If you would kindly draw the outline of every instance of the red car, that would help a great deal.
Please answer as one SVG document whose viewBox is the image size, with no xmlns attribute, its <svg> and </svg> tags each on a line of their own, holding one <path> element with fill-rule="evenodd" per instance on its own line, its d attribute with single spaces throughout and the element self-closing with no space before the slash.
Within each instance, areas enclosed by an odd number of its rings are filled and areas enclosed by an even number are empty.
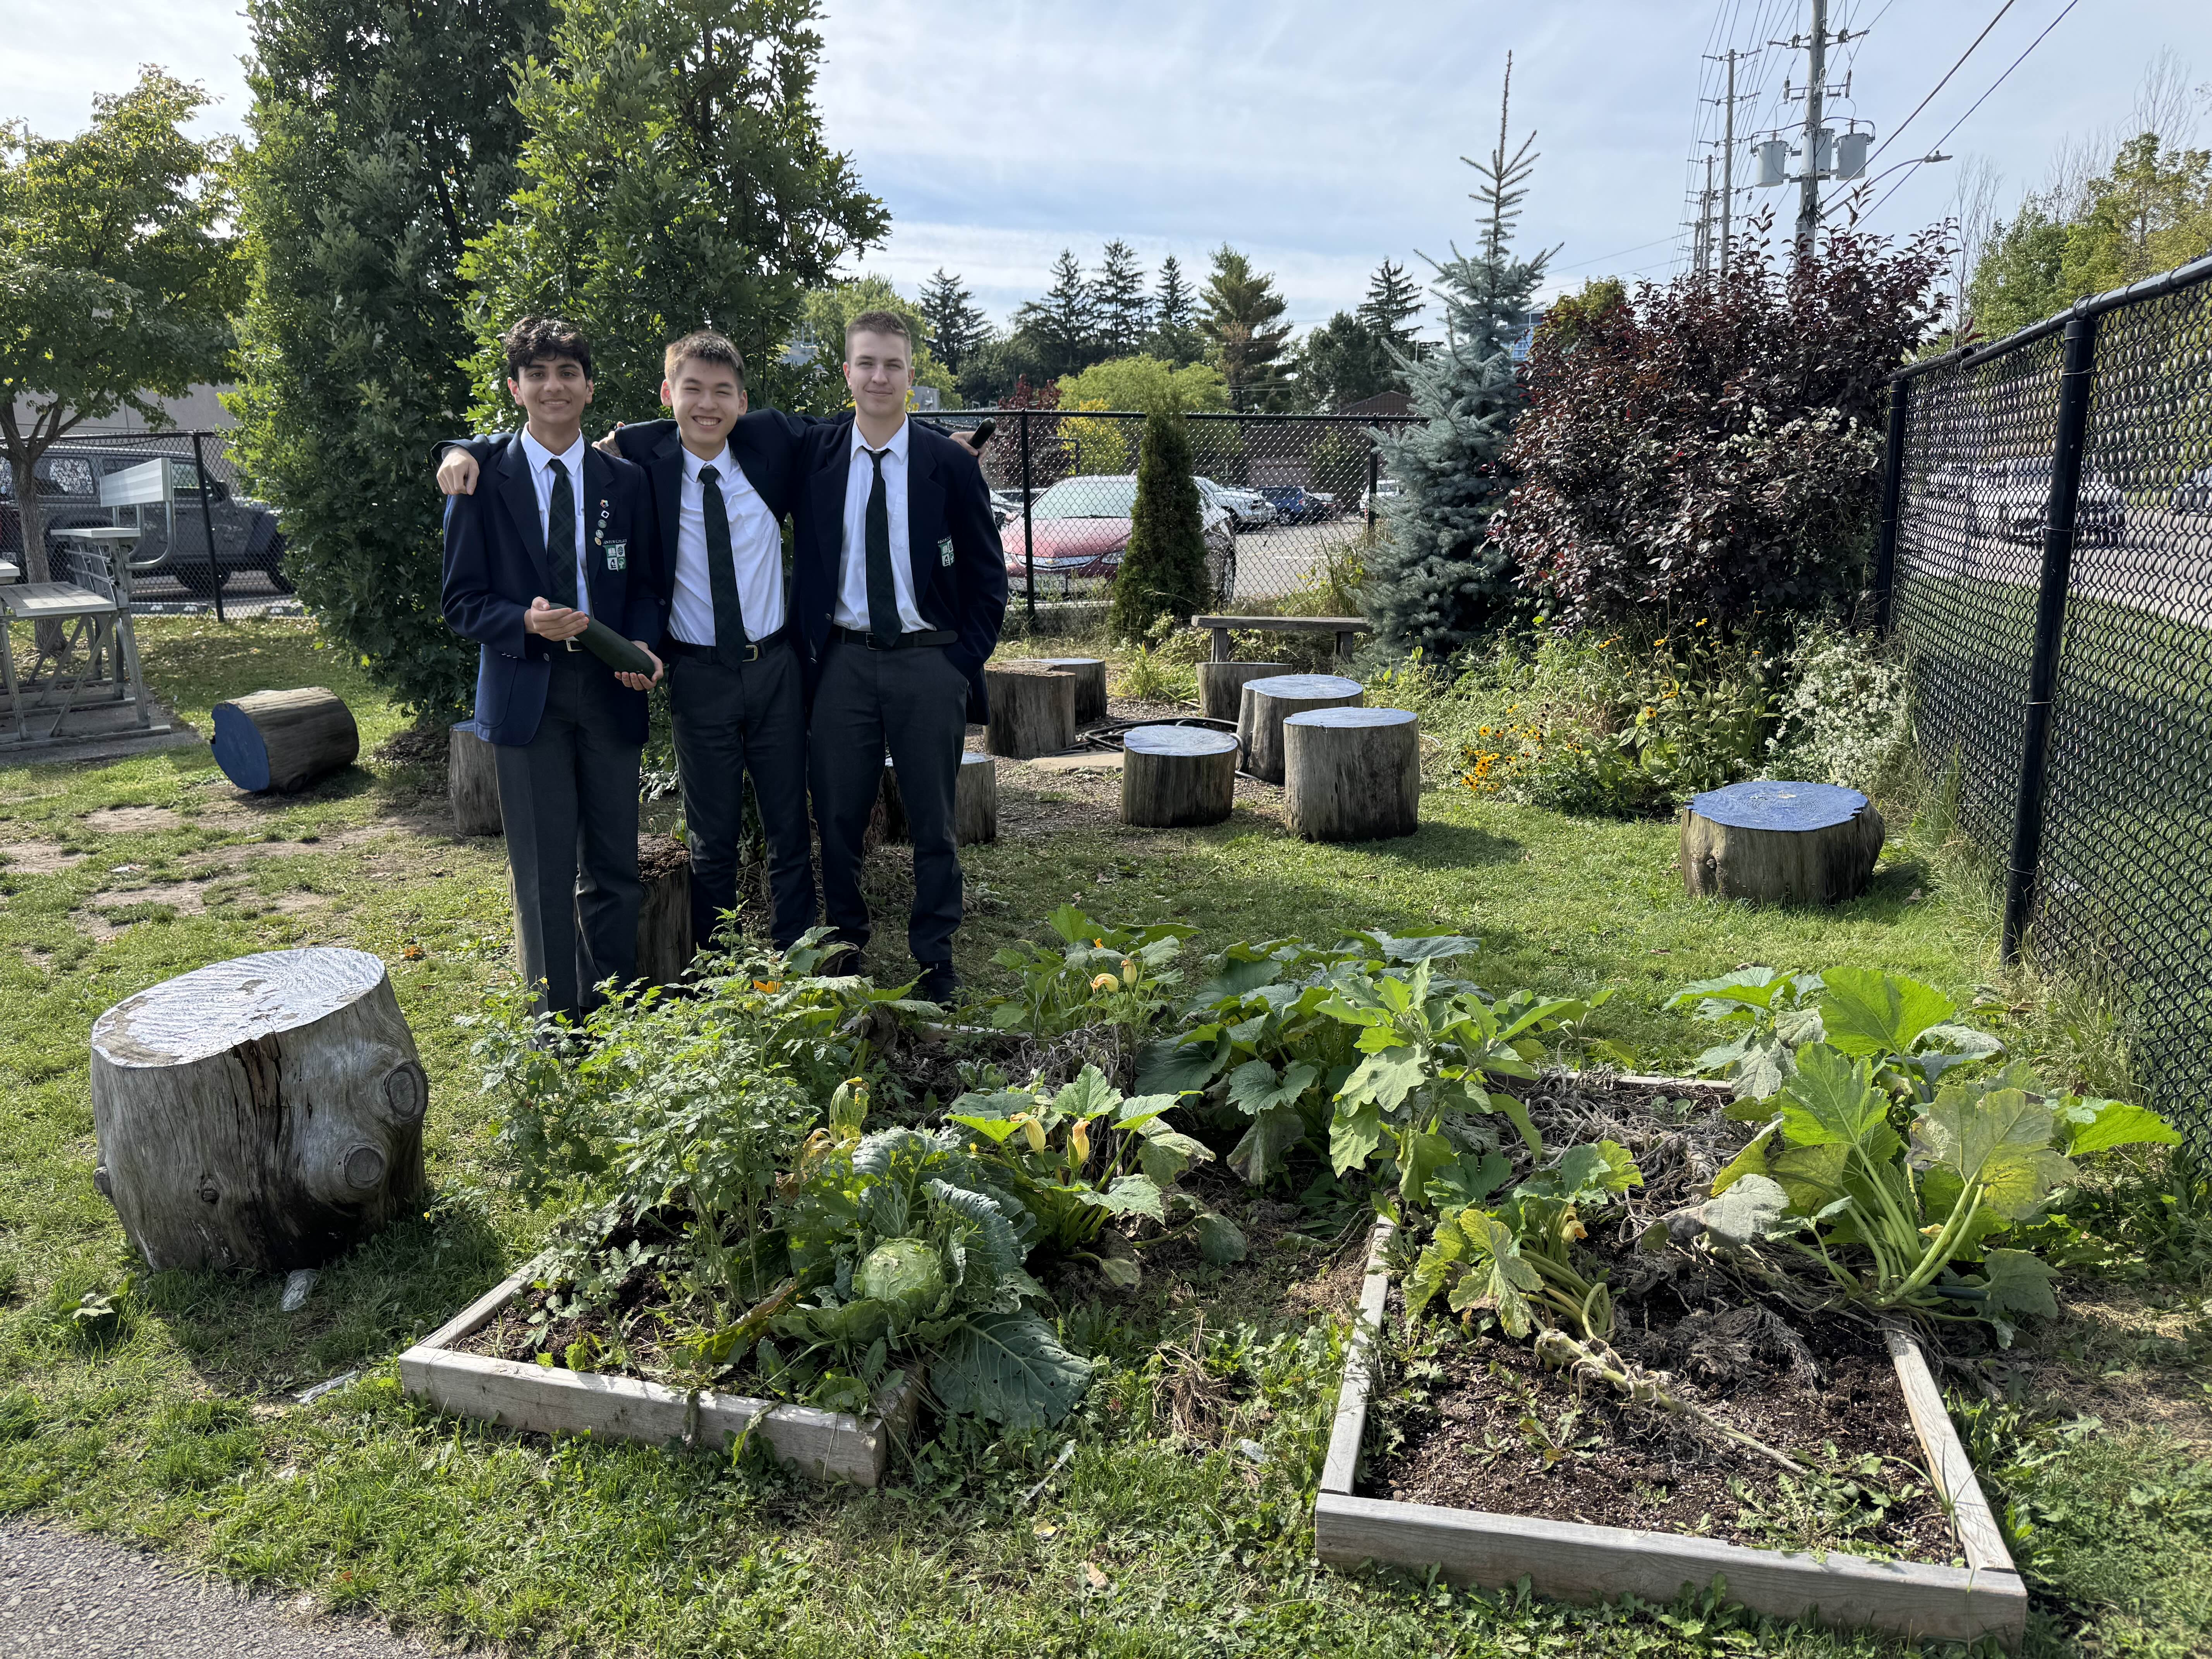
<svg viewBox="0 0 2212 1659">
<path fill-rule="evenodd" d="M 1136 485 L 1134 475 L 1089 475 L 1065 479 L 1037 495 L 1028 515 L 1036 537 L 1035 568 L 1039 591 L 1074 592 L 1078 585 L 1109 581 L 1116 573 L 1131 532 Z M 1225 599 L 1233 590 L 1236 552 L 1235 530 L 1227 514 L 1200 496 L 1200 510 L 1209 580 L 1216 595 Z M 1029 574 L 1030 564 L 1022 516 L 1017 512 L 1000 526 L 1009 580 L 1018 590 Z"/>
</svg>

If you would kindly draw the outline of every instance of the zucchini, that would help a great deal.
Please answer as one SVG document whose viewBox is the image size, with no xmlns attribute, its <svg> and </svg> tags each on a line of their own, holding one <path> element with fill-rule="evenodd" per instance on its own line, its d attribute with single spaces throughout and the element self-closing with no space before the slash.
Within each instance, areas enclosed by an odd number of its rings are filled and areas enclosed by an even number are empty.
<svg viewBox="0 0 2212 1659">
<path fill-rule="evenodd" d="M 616 671 L 652 676 L 654 672 L 653 661 L 642 649 L 593 616 L 580 640 L 580 645 Z"/>
</svg>

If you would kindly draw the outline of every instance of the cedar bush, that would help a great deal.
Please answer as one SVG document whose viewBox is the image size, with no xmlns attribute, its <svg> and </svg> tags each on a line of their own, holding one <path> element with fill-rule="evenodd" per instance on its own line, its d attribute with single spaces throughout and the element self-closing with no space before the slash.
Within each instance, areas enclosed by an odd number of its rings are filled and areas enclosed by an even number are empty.
<svg viewBox="0 0 2212 1659">
<path fill-rule="evenodd" d="M 1131 534 L 1113 584 L 1109 616 L 1110 629 L 1117 638 L 1141 641 L 1164 616 L 1184 623 L 1210 599 L 1206 550 L 1189 428 L 1181 410 L 1171 401 L 1159 401 L 1150 407 L 1140 441 Z"/>
<path fill-rule="evenodd" d="M 1831 232 L 1811 260 L 1777 266 L 1760 224 L 1739 246 L 1727 276 L 1639 283 L 1633 298 L 1614 293 L 1565 308 L 1538 328 L 1523 377 L 1528 403 L 1504 462 L 1518 483 L 1496 526 L 1497 542 L 1560 625 L 1602 627 L 1626 623 L 1733 629 L 1765 614 L 1839 611 L 1861 586 L 1872 547 L 1879 493 L 1887 376 L 1931 335 L 1945 307 L 1933 290 L 1946 257 L 1940 231 L 1925 231 L 1902 247 L 1856 230 Z"/>
</svg>

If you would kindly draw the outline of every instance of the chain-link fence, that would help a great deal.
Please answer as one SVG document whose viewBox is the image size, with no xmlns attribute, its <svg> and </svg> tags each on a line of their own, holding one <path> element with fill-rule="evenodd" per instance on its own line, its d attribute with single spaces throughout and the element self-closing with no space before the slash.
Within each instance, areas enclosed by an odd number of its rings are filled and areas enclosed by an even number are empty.
<svg viewBox="0 0 2212 1659">
<path fill-rule="evenodd" d="M 1326 597 L 1356 585 L 1382 503 L 1397 489 L 1381 460 L 1373 434 L 1418 423 L 1405 418 L 1205 413 L 1188 416 L 1214 605 L 1271 602 L 1304 592 Z M 1000 520 L 1012 605 L 1103 599 L 1127 545 L 1133 507 L 1138 453 L 1145 417 L 1141 413 L 1018 408 L 933 411 L 917 417 L 957 432 L 990 419 L 997 430 L 981 460 Z"/>
<path fill-rule="evenodd" d="M 2008 959 L 2022 948 L 2110 990 L 2127 1017 L 2139 1072 L 2160 1103 L 2190 1123 L 2199 1148 L 2212 1153 L 2212 258 L 2091 301 L 2006 340 L 1912 365 L 1894 382 L 1879 582 L 1889 622 L 1913 653 L 1922 744 L 1932 771 L 1956 774 L 1960 826 L 1978 846 L 2007 860 L 2004 947 Z"/>
<path fill-rule="evenodd" d="M 283 565 L 285 544 L 275 508 L 241 493 L 221 434 L 204 432 L 72 434 L 55 442 L 35 465 L 39 521 L 52 569 L 59 547 L 71 529 L 129 525 L 141 532 L 131 554 L 132 610 L 140 614 L 208 612 L 227 617 L 255 614 L 300 614 Z M 29 577 L 32 564 L 24 554 L 22 521 L 9 469 L 0 465 L 0 558 Z"/>
</svg>

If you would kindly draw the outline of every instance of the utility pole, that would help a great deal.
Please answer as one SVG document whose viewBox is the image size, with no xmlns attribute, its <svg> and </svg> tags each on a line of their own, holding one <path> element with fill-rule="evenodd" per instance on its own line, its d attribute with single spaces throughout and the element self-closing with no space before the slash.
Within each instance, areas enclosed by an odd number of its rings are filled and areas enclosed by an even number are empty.
<svg viewBox="0 0 2212 1659">
<path fill-rule="evenodd" d="M 1713 263 L 1712 225 L 1714 198 L 1712 181 L 1714 158 L 1710 152 L 1705 159 L 1705 183 L 1700 199 L 1700 210 L 1697 239 L 1695 267 L 1701 280 L 1711 275 Z"/>
<path fill-rule="evenodd" d="M 1709 54 L 1709 61 L 1722 62 L 1726 64 L 1726 93 L 1723 100 L 1705 101 L 1723 104 L 1724 135 L 1722 148 L 1722 184 L 1719 199 L 1719 238 L 1717 250 L 1717 269 L 1724 276 L 1729 268 L 1732 244 L 1733 167 L 1735 128 L 1735 120 L 1737 100 L 1735 87 L 1737 59 L 1746 54 L 1733 47 L 1724 54 Z"/>
<path fill-rule="evenodd" d="M 1809 0 L 1811 15 L 1801 196 L 1795 236 L 1800 258 L 1810 258 L 1820 217 L 1820 138 L 1827 37 L 1827 0 Z"/>
</svg>

